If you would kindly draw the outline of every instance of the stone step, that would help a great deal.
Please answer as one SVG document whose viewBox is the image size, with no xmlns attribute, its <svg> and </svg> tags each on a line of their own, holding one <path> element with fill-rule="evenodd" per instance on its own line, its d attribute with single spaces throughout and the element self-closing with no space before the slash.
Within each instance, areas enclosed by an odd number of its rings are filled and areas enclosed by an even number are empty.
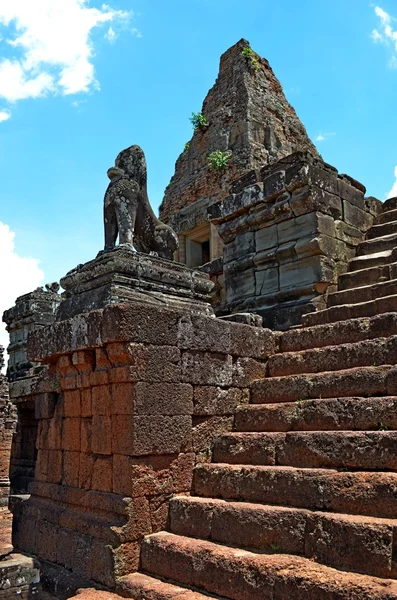
<svg viewBox="0 0 397 600">
<path fill-rule="evenodd" d="M 395 207 L 394 209 L 390 208 L 390 210 L 386 210 L 382 213 L 377 216 L 375 220 L 375 225 L 380 224 L 392 222 L 396 220 L 397 220 L 397 210 Z"/>
<path fill-rule="evenodd" d="M 360 255 L 350 261 L 348 266 L 349 272 L 356 271 L 389 264 L 393 261 L 393 250 L 387 250 L 383 251 L 369 254 Z"/>
<path fill-rule="evenodd" d="M 360 367 L 338 371 L 332 371 L 320 373 L 294 375 L 270 378 L 254 382 L 251 387 L 251 403 L 256 404 L 271 404 L 281 402 L 294 402 L 302 400 L 321 398 L 331 398 L 361 396 L 369 397 L 376 396 L 394 395 L 397 390 L 397 369 L 392 366 L 381 366 L 377 367 Z"/>
<path fill-rule="evenodd" d="M 131 598 L 135 600 L 202 600 L 214 597 L 179 585 L 149 576 L 143 573 L 137 572 L 122 577 L 117 580 L 116 592 L 125 598 Z M 217 596 L 217 598 L 222 600 L 221 596 Z"/>
<path fill-rule="evenodd" d="M 397 431 L 299 431 L 286 433 L 276 432 L 234 432 L 220 436 L 216 439 L 213 449 L 213 461 L 218 463 L 259 465 L 270 466 L 286 466 L 310 468 L 339 468 L 369 470 L 386 470 L 397 471 Z"/>
<path fill-rule="evenodd" d="M 376 239 L 368 239 L 360 244 L 357 249 L 357 256 L 372 255 L 381 253 L 387 251 L 392 250 L 397 247 L 397 234 L 393 233 L 385 236 L 374 238 Z"/>
<path fill-rule="evenodd" d="M 291 554 L 303 556 L 324 564 L 380 577 L 390 577 L 394 575 L 393 550 L 394 534 L 397 529 L 397 520 L 382 519 L 365 516 L 356 516 L 313 511 L 288 507 L 278 507 L 259 504 L 193 497 L 176 497 L 170 501 L 170 531 L 175 534 L 209 540 L 213 542 L 259 551 L 277 554 Z"/>
<path fill-rule="evenodd" d="M 352 368 L 366 366 L 393 365 L 397 364 L 397 335 L 388 337 L 380 338 L 352 343 L 342 344 L 320 348 L 310 349 L 298 352 L 290 352 L 271 355 L 268 361 L 268 375 L 272 377 L 285 376 L 306 373 L 318 373 L 326 371 L 339 371 Z"/>
<path fill-rule="evenodd" d="M 358 287 L 358 288 L 341 291 L 329 294 L 327 298 L 327 304 L 328 308 L 348 304 L 354 304 L 366 302 L 382 297 L 396 295 L 397 293 L 397 279 L 396 279 L 386 281 Z"/>
<path fill-rule="evenodd" d="M 302 319 L 302 323 L 304 327 L 347 320 L 355 318 L 365 317 L 369 317 L 384 313 L 397 311 L 397 295 L 391 295 L 382 297 L 366 302 L 336 306 L 319 311 L 303 315 Z"/>
<path fill-rule="evenodd" d="M 385 212 L 397 209 L 397 197 L 393 197 L 386 200 L 383 205 L 383 209 Z"/>
<path fill-rule="evenodd" d="M 378 315 L 374 317 L 366 318 L 367 317 L 336 322 L 332 324 L 327 324 L 289 330 L 281 334 L 279 338 L 279 352 L 297 352 L 308 349 L 325 347 L 340 344 L 351 343 L 393 335 L 397 335 L 397 313 L 392 312 Z"/>
<path fill-rule="evenodd" d="M 338 285 L 339 291 L 342 291 L 354 288 L 359 288 L 365 286 L 382 282 L 397 278 L 397 263 L 392 263 L 381 266 L 377 266 L 366 269 L 353 271 L 349 271 L 339 276 L 338 281 Z"/>
<path fill-rule="evenodd" d="M 257 553 L 222 545 L 207 541 L 162 532 L 147 537 L 143 540 L 141 554 L 142 568 L 149 573 L 162 577 L 169 577 L 183 585 L 197 586 L 209 593 L 217 594 L 233 600 L 274 600 L 278 599 L 311 600 L 376 600 L 397 598 L 397 582 L 349 572 L 338 571 L 305 558 L 287 555 Z"/>
<path fill-rule="evenodd" d="M 374 430 L 397 430 L 397 396 L 387 396 L 385 397 L 367 398 L 363 397 L 307 400 L 278 404 L 255 405 L 241 406 L 235 414 L 235 427 L 238 432 L 278 432 L 301 431 Z"/>
<path fill-rule="evenodd" d="M 395 211 L 395 219 L 387 222 L 383 222 L 382 224 L 375 225 L 368 231 L 367 235 L 367 239 L 371 240 L 376 238 L 385 236 L 386 235 L 397 234 L 397 211 Z"/>
<path fill-rule="evenodd" d="M 302 468 L 279 466 L 265 466 L 222 464 L 203 464 L 197 466 L 194 471 L 193 489 L 195 494 L 204 497 L 222 498 L 228 500 L 243 500 L 249 502 L 306 508 L 314 510 L 389 518 L 396 519 L 396 503 L 397 474 L 392 472 L 339 471 L 334 469 Z"/>
</svg>

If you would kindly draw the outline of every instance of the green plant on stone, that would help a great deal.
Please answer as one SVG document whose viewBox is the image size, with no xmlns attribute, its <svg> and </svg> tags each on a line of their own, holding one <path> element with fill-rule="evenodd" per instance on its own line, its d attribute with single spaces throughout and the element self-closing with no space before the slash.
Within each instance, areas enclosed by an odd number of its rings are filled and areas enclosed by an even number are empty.
<svg viewBox="0 0 397 600">
<path fill-rule="evenodd" d="M 231 160 L 232 154 L 229 150 L 225 152 L 220 150 L 216 150 L 210 154 L 207 159 L 209 167 L 214 170 L 218 171 L 222 171 L 226 169 L 230 160 Z"/>
<path fill-rule="evenodd" d="M 184 147 L 184 152 L 188 151 L 189 150 L 190 142 L 187 142 Z"/>
<path fill-rule="evenodd" d="M 273 553 L 278 553 L 280 550 L 279 546 L 276 544 L 271 544 L 270 548 Z"/>
<path fill-rule="evenodd" d="M 374 425 L 370 428 L 377 431 L 388 431 L 389 429 L 390 428 L 386 425 L 380 422 L 375 425 Z"/>
<path fill-rule="evenodd" d="M 251 66 L 255 72 L 259 70 L 260 69 L 260 65 L 258 60 L 255 55 L 255 54 L 252 49 L 248 46 L 244 47 L 241 53 L 242 55 L 250 61 Z"/>
<path fill-rule="evenodd" d="M 207 116 L 202 113 L 192 113 L 190 120 L 195 130 L 196 129 L 205 129 L 209 124 Z"/>
</svg>

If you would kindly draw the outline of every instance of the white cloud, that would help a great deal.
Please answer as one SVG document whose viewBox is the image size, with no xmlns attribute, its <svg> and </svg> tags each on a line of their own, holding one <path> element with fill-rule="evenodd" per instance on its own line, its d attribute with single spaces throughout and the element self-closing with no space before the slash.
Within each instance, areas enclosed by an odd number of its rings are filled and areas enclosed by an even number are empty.
<svg viewBox="0 0 397 600">
<path fill-rule="evenodd" d="M 6 110 L 0 110 L 0 122 L 6 121 L 7 120 L 11 117 L 11 113 L 9 110 L 5 109 Z"/>
<path fill-rule="evenodd" d="M 116 34 L 114 27 L 128 24 L 133 13 L 129 11 L 116 10 L 105 4 L 98 8 L 87 6 L 92 0 L 0 0 L 0 28 L 3 28 L 3 39 L 8 45 L 12 56 L 0 59 L 0 97 L 10 102 L 28 98 L 36 98 L 50 93 L 66 95 L 87 92 L 100 86 L 95 78 L 93 59 L 94 53 L 92 34 L 95 28 L 112 23 L 106 36 L 109 41 L 114 41 Z"/>
<path fill-rule="evenodd" d="M 394 170 L 394 174 L 396 178 L 396 180 L 393 185 L 387 196 L 387 198 L 390 198 L 397 197 L 397 165 Z"/>
<path fill-rule="evenodd" d="M 44 273 L 39 267 L 38 259 L 22 257 L 17 254 L 15 250 L 15 233 L 11 231 L 8 225 L 0 222 L 0 279 L 1 283 L 0 304 L 0 321 L 4 310 L 13 306 L 17 297 L 33 290 L 43 283 Z M 8 335 L 2 322 L 0 325 L 0 344 L 7 348 L 8 342 Z"/>
<path fill-rule="evenodd" d="M 319 142 L 327 140 L 331 137 L 335 136 L 337 134 L 334 132 L 321 132 L 316 136 L 315 141 Z"/>
<path fill-rule="evenodd" d="M 391 47 L 392 54 L 388 64 L 390 68 L 397 68 L 397 29 L 393 29 L 393 24 L 397 20 L 380 7 L 375 5 L 374 10 L 376 15 L 379 19 L 379 29 L 373 29 L 371 36 L 372 40 L 376 43 L 381 43 Z"/>
<path fill-rule="evenodd" d="M 109 28 L 106 34 L 105 33 L 105 38 L 111 43 L 113 43 L 117 37 L 117 35 L 113 28 L 111 27 L 109 27 Z"/>
</svg>

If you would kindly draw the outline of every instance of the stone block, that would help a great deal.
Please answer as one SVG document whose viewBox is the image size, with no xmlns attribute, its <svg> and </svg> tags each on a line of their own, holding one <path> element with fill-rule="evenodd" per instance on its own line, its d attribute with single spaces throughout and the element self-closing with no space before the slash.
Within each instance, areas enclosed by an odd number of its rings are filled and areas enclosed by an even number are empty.
<svg viewBox="0 0 397 600">
<path fill-rule="evenodd" d="M 231 343 L 230 354 L 235 355 L 238 357 L 244 357 L 244 356 L 261 359 L 265 359 L 275 353 L 275 334 L 268 329 L 259 328 L 237 324 L 233 324 L 231 330 Z"/>
<path fill-rule="evenodd" d="M 173 416 L 153 415 L 134 416 L 122 415 L 112 415 L 112 449 L 113 453 L 134 456 L 157 454 L 169 454 L 179 452 L 190 444 L 191 430 L 191 417 L 182 415 Z"/>
<path fill-rule="evenodd" d="M 249 357 L 237 357 L 233 363 L 232 385 L 238 387 L 247 388 L 256 380 L 265 378 L 265 364 Z"/>
<path fill-rule="evenodd" d="M 311 165 L 309 168 L 309 178 L 311 183 L 319 188 L 324 190 L 332 194 L 336 195 L 340 195 L 339 180 L 337 172 L 332 172 L 325 169 L 321 168 Z"/>
<path fill-rule="evenodd" d="M 236 388 L 223 389 L 215 386 L 196 386 L 194 389 L 194 407 L 193 414 L 198 416 L 219 415 L 233 415 L 238 405 L 249 404 L 249 391 L 244 389 Z"/>
<path fill-rule="evenodd" d="M 64 392 L 64 417 L 81 417 L 81 395 L 80 390 L 68 390 Z"/>
<path fill-rule="evenodd" d="M 138 415 L 191 415 L 193 411 L 193 389 L 191 385 L 186 383 L 173 384 L 165 383 L 156 383 L 152 384 L 144 382 L 140 382 L 136 384 L 135 391 L 134 414 Z"/>
<path fill-rule="evenodd" d="M 133 414 L 134 410 L 135 394 L 135 389 L 136 383 L 113 383 L 111 386 L 111 414 Z"/>
<path fill-rule="evenodd" d="M 295 242 L 287 242 L 282 244 L 276 248 L 275 253 L 275 257 L 279 265 L 281 264 L 293 262 L 299 259 L 295 250 Z"/>
<path fill-rule="evenodd" d="M 62 453 L 58 450 L 48 450 L 48 468 L 46 480 L 51 483 L 57 483 L 55 484 L 61 483 L 62 477 Z"/>
<path fill-rule="evenodd" d="M 178 382 L 180 379 L 180 350 L 174 346 L 148 346 L 141 344 L 130 344 L 130 372 L 131 376 L 136 381 L 159 382 Z"/>
<path fill-rule="evenodd" d="M 184 350 L 221 352 L 226 354 L 230 351 L 231 328 L 230 324 L 224 321 L 217 319 L 211 319 L 206 317 L 191 315 L 185 315 L 180 318 L 178 326 L 178 347 Z"/>
<path fill-rule="evenodd" d="M 40 558 L 52 562 L 56 562 L 57 556 L 57 545 L 58 527 L 51 523 L 42 520 L 38 522 L 37 533 L 37 553 Z"/>
<path fill-rule="evenodd" d="M 218 353 L 202 352 L 190 352 L 184 351 L 182 357 L 182 370 L 181 381 L 198 385 L 215 385 L 226 386 L 231 385 L 233 363 L 232 356 Z"/>
<path fill-rule="evenodd" d="M 319 256 L 311 256 L 313 257 L 303 259 L 296 262 L 280 266 L 280 290 L 296 289 L 298 295 L 298 290 L 305 286 L 322 282 L 333 282 L 335 278 L 334 271 L 330 262 L 325 257 Z"/>
<path fill-rule="evenodd" d="M 132 487 L 132 497 L 149 496 L 154 496 L 160 494 L 168 494 L 185 492 L 190 491 L 195 461 L 195 455 L 192 453 L 178 453 L 180 454 L 149 456 L 142 458 L 131 458 Z"/>
<path fill-rule="evenodd" d="M 80 454 L 79 452 L 74 452 L 65 451 L 63 454 L 62 481 L 62 484 L 68 486 L 77 488 L 79 485 L 79 476 Z"/>
<path fill-rule="evenodd" d="M 92 415 L 105 415 L 109 416 L 112 412 L 112 404 L 111 385 L 100 385 L 92 387 Z"/>
<path fill-rule="evenodd" d="M 343 202 L 343 219 L 347 224 L 352 226 L 364 232 L 368 231 L 372 227 L 373 221 L 373 217 L 368 213 L 347 201 L 345 199 Z"/>
<path fill-rule="evenodd" d="M 91 489 L 93 469 L 94 465 L 94 457 L 92 454 L 80 453 L 79 470 L 79 486 L 82 490 Z"/>
<path fill-rule="evenodd" d="M 92 392 L 91 388 L 81 389 L 81 415 L 83 418 L 86 417 L 91 417 L 92 415 Z"/>
<path fill-rule="evenodd" d="M 113 493 L 119 494 L 127 496 L 131 496 L 132 477 L 131 464 L 131 459 L 129 456 L 120 454 L 113 454 L 113 484 L 112 482 L 113 489 Z"/>
<path fill-rule="evenodd" d="M 58 398 L 58 394 L 53 392 L 47 392 L 35 396 L 35 419 L 51 419 L 53 416 L 55 408 Z"/>
<path fill-rule="evenodd" d="M 256 295 L 255 294 L 255 268 L 251 267 L 243 271 L 234 271 L 225 272 L 226 302 L 231 304 L 244 298 Z"/>
<path fill-rule="evenodd" d="M 80 374 L 84 374 L 87 375 L 91 373 L 95 366 L 95 354 L 93 350 L 79 350 L 81 351 L 74 352 L 72 356 L 72 362 Z"/>
<path fill-rule="evenodd" d="M 62 450 L 75 451 L 80 452 L 80 418 L 66 418 L 63 420 L 62 433 Z"/>
<path fill-rule="evenodd" d="M 92 477 L 91 489 L 106 492 L 112 492 L 113 486 L 113 458 L 110 456 L 100 456 L 95 458 Z"/>
<path fill-rule="evenodd" d="M 351 183 L 340 178 L 338 180 L 338 194 L 344 202 L 346 201 L 362 210 L 365 210 L 365 202 L 364 198 L 365 188 L 359 189 L 351 184 Z"/>
<path fill-rule="evenodd" d="M 285 186 L 288 191 L 292 192 L 296 189 L 306 185 L 309 183 L 309 178 L 308 173 L 309 171 L 305 162 L 300 161 L 286 169 L 285 174 Z"/>
<path fill-rule="evenodd" d="M 289 202 L 294 215 L 297 216 L 314 211 L 318 211 L 332 216 L 333 218 L 337 219 L 342 217 L 342 202 L 339 196 L 330 193 L 315 186 L 306 186 L 306 187 L 295 190 Z"/>
<path fill-rule="evenodd" d="M 231 431 L 233 428 L 234 416 L 224 416 L 214 415 L 212 416 L 208 416 L 194 417 L 193 421 L 192 440 L 192 450 L 202 456 L 199 456 L 199 462 L 206 462 L 210 459 L 214 441 L 221 435 Z"/>
<path fill-rule="evenodd" d="M 311 212 L 285 221 L 281 223 L 277 224 L 278 240 L 280 244 L 299 239 L 302 237 L 306 237 L 318 231 L 318 220 L 317 213 Z"/>
<path fill-rule="evenodd" d="M 112 418 L 110 416 L 94 415 L 92 418 L 92 436 L 91 440 L 92 446 L 92 452 L 96 454 L 101 454 L 108 455 L 112 454 Z"/>
<path fill-rule="evenodd" d="M 51 326 L 32 332 L 29 338 L 28 349 L 31 355 L 31 360 L 42 360 L 50 356 L 64 355 L 69 352 L 95 348 L 105 343 L 124 341 L 143 341 L 147 343 L 172 345 L 176 337 L 176 328 L 179 312 L 143 304 L 113 304 L 102 310 L 91 311 L 87 314 L 77 316 L 72 319 L 56 323 Z M 100 327 L 102 331 L 99 336 L 97 331 L 90 332 L 92 319 L 97 321 L 96 328 Z M 71 358 L 68 359 L 76 374 L 80 372 L 71 363 Z M 208 285 L 213 285 L 208 281 Z"/>
<path fill-rule="evenodd" d="M 264 227 L 260 229 L 255 232 L 255 244 L 257 252 L 275 247 L 279 243 L 278 234 L 278 228 L 281 224 L 275 224 L 268 227 Z"/>
<path fill-rule="evenodd" d="M 266 176 L 263 181 L 263 185 L 264 197 L 265 201 L 268 202 L 285 190 L 285 173 L 282 169 L 278 171 Z"/>
<path fill-rule="evenodd" d="M 352 226 L 341 220 L 337 220 L 335 223 L 335 237 L 340 240 L 354 247 L 361 243 L 364 239 L 364 235 L 362 231 L 356 227 Z"/>
<path fill-rule="evenodd" d="M 92 420 L 89 418 L 81 418 L 81 452 L 90 453 L 92 450 Z"/>
<path fill-rule="evenodd" d="M 279 291 L 279 266 L 274 266 L 269 268 L 259 269 L 256 272 L 256 281 L 255 296 L 268 295 Z"/>
<path fill-rule="evenodd" d="M 248 254 L 255 252 L 255 241 L 256 241 L 254 232 L 250 231 L 245 231 L 240 234 L 233 240 L 225 245 L 223 253 L 224 263 L 228 263 Z"/>
</svg>

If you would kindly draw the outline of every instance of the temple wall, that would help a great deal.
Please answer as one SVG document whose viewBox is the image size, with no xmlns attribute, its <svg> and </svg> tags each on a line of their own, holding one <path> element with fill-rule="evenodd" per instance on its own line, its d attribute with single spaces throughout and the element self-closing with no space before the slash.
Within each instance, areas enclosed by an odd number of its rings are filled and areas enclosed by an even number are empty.
<svg viewBox="0 0 397 600">
<path fill-rule="evenodd" d="M 0 345 L 0 506 L 7 505 L 10 488 L 9 475 L 9 469 L 11 446 L 12 439 L 16 424 L 16 412 L 12 403 L 9 397 L 9 388 L 7 378 L 1 373 L 4 366 L 4 349 Z"/>
<path fill-rule="evenodd" d="M 215 224 L 224 243 L 223 253 L 226 308 L 230 312 L 251 311 L 262 314 L 266 328 L 281 329 L 300 323 L 302 314 L 324 308 L 327 293 L 336 289 L 338 276 L 346 271 L 348 262 L 356 255 L 356 248 L 372 225 L 381 207 L 379 200 L 364 197 L 365 187 L 346 175 L 339 175 L 336 169 L 307 153 L 297 152 L 260 171 L 252 171 L 233 186 L 233 192 L 226 200 L 208 207 L 208 218 Z"/>
<path fill-rule="evenodd" d="M 176 493 L 190 493 L 193 467 L 198 462 L 209 460 L 213 441 L 220 433 L 231 430 L 236 407 L 249 401 L 248 388 L 252 381 L 263 377 L 267 358 L 275 350 L 275 336 L 271 331 L 178 311 L 137 304 L 114 304 L 106 308 L 78 316 L 34 332 L 29 339 L 30 359 L 44 362 L 46 368 L 39 377 L 35 389 L 35 413 L 38 420 L 37 453 L 35 480 L 30 486 L 31 495 L 14 515 L 14 544 L 18 549 L 65 567 L 80 576 L 113 587 L 116 577 L 136 570 L 138 566 L 140 542 L 144 535 L 164 529 L 167 524 L 169 499 Z"/>
</svg>

